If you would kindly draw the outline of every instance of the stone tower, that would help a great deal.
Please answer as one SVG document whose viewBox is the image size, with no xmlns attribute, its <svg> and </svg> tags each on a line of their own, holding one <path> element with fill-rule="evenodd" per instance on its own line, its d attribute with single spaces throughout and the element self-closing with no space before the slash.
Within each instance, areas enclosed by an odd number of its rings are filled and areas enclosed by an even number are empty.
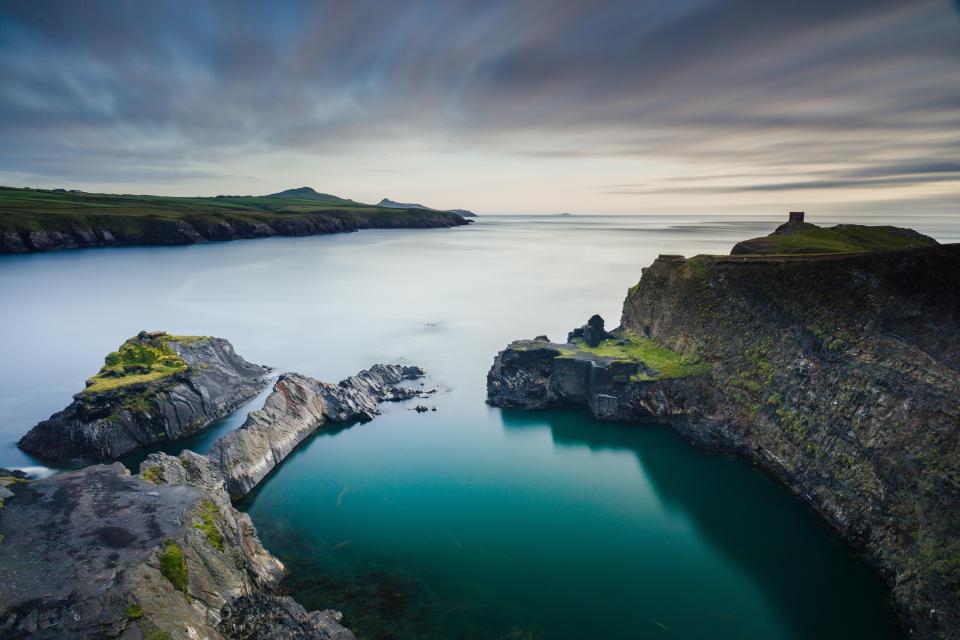
<svg viewBox="0 0 960 640">
<path fill-rule="evenodd" d="M 804 223 L 804 211 L 790 211 L 789 214 L 789 223 Z"/>
</svg>

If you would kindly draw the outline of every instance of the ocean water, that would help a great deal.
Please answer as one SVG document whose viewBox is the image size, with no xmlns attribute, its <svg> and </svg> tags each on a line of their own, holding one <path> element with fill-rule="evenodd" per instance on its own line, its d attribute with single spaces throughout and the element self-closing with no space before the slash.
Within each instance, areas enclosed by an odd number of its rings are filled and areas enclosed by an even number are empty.
<svg viewBox="0 0 960 640">
<path fill-rule="evenodd" d="M 485 374 L 497 351 L 516 338 L 545 333 L 556 340 L 597 312 L 615 326 L 626 290 L 658 253 L 726 253 L 736 240 L 768 233 L 780 221 L 763 217 L 675 216 L 485 216 L 469 227 L 442 230 L 376 231 L 307 238 L 281 238 L 177 247 L 76 250 L 42 255 L 0 256 L 0 331 L 4 337 L 0 384 L 0 466 L 42 467 L 14 445 L 33 424 L 65 406 L 111 350 L 142 329 L 226 337 L 246 359 L 334 382 L 376 362 L 416 363 L 429 370 L 427 385 L 440 389 L 430 400 L 387 405 L 375 421 L 316 435 L 305 443 L 240 507 L 250 513 L 266 546 L 288 566 L 287 590 L 309 608 L 338 608 L 361 639 L 745 638 L 758 639 L 900 638 L 883 584 L 809 508 L 745 461 L 696 451 L 666 427 L 599 423 L 580 411 L 523 412 L 494 409 L 485 404 Z M 171 453 L 187 446 L 201 452 L 263 402 L 266 392 L 197 437 L 163 447 Z M 960 241 L 960 228 L 947 217 L 908 221 L 942 241 Z M 410 409 L 421 402 L 438 410 L 418 415 Z"/>
</svg>

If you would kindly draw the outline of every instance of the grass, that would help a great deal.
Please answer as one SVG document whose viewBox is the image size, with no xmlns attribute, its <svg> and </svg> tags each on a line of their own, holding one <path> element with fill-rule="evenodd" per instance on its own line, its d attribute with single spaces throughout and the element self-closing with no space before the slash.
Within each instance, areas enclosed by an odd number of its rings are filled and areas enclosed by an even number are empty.
<svg viewBox="0 0 960 640">
<path fill-rule="evenodd" d="M 199 504 L 199 510 L 200 522 L 195 524 L 195 528 L 203 532 L 212 545 L 219 551 L 224 551 L 224 539 L 216 524 L 220 511 L 218 506 L 210 500 L 204 499 Z"/>
<path fill-rule="evenodd" d="M 163 468 L 159 465 L 155 465 L 147 468 L 140 474 L 142 479 L 150 483 L 158 485 L 163 484 L 165 480 L 163 472 Z"/>
<path fill-rule="evenodd" d="M 175 541 L 167 539 L 160 554 L 160 570 L 163 576 L 172 584 L 174 588 L 186 594 L 188 583 L 188 570 L 182 548 Z"/>
<path fill-rule="evenodd" d="M 125 610 L 125 614 L 128 618 L 132 620 L 136 620 L 141 618 L 143 614 L 141 606 L 135 602 L 130 602 L 127 606 Z"/>
<path fill-rule="evenodd" d="M 842 225 L 827 228 L 808 223 L 790 224 L 784 229 L 767 236 L 746 241 L 740 245 L 747 247 L 750 254 L 811 254 L 850 253 L 874 251 L 885 251 L 937 245 L 935 240 L 909 229 L 888 226 Z"/>
<path fill-rule="evenodd" d="M 0 187 L 0 232 L 62 231 L 103 229 L 111 232 L 119 243 L 128 244 L 147 241 L 159 222 L 184 221 L 199 229 L 224 222 L 250 225 L 265 224 L 272 227 L 275 223 L 292 218 L 305 217 L 356 223 L 360 226 L 389 227 L 405 226 L 411 221 L 433 219 L 447 219 L 458 225 L 460 217 L 453 213 L 412 209 L 390 209 L 342 200 L 320 201 L 308 198 L 261 196 L 188 197 L 118 194 L 70 193 L 42 190 Z"/>
<path fill-rule="evenodd" d="M 636 381 L 685 377 L 707 373 L 709 369 L 709 365 L 692 356 L 679 353 L 666 348 L 654 340 L 640 336 L 631 332 L 626 332 L 622 339 L 608 339 L 603 341 L 596 347 L 589 347 L 581 340 L 576 340 L 571 347 L 560 347 L 561 357 L 574 357 L 579 353 L 586 353 L 618 361 L 632 362 L 640 364 L 653 373 L 642 372 L 632 377 Z"/>
<path fill-rule="evenodd" d="M 167 345 L 167 340 L 171 339 L 183 342 L 200 339 L 200 337 L 176 336 L 163 336 L 156 338 L 143 338 L 135 337 L 128 340 L 116 351 L 106 356 L 104 365 L 98 373 L 87 381 L 86 393 L 98 393 L 136 384 L 142 384 L 162 379 L 187 370 L 188 364 Z"/>
</svg>

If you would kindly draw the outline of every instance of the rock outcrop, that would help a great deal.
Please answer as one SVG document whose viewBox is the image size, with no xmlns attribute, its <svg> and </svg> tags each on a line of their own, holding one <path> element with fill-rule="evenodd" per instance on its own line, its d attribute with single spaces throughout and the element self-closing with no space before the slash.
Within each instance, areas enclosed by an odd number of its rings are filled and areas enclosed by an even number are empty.
<svg viewBox="0 0 960 640">
<path fill-rule="evenodd" d="M 269 368 L 249 363 L 237 354 L 229 342 L 221 338 L 176 336 L 161 332 L 142 332 L 107 357 L 101 371 L 87 382 L 87 388 L 74 396 L 70 405 L 34 427 L 18 442 L 21 449 L 45 458 L 59 460 L 78 458 L 111 460 L 139 447 L 180 439 L 197 432 L 260 392 L 269 382 Z"/>
<path fill-rule="evenodd" d="M 13 639 L 162 638 L 170 640 L 272 638 L 304 638 L 318 640 L 352 640 L 354 635 L 339 625 L 340 615 L 331 611 L 309 613 L 276 590 L 285 567 L 262 547 L 250 517 L 233 509 L 217 471 L 205 457 L 186 452 L 179 458 L 154 453 L 144 465 L 151 470 L 134 477 L 120 464 L 94 466 L 19 485 L 0 516 L 0 636 Z"/>
<path fill-rule="evenodd" d="M 380 402 L 410 399 L 418 394 L 419 390 L 409 387 L 398 386 L 402 381 L 420 378 L 424 373 L 420 367 L 378 364 L 336 384 L 325 383 L 296 373 L 285 373 L 280 376 L 263 408 L 250 414 L 244 424 L 217 440 L 209 454 L 222 472 L 230 495 L 237 497 L 246 494 L 310 435 L 327 423 L 371 420 L 378 412 L 377 406 Z"/>
<path fill-rule="evenodd" d="M 620 328 L 596 350 L 583 345 L 520 340 L 498 355 L 487 379 L 490 404 L 536 408 L 577 404 L 589 407 L 598 418 L 671 424 L 689 441 L 709 449 L 740 453 L 765 469 L 815 508 L 888 579 L 900 617 L 916 638 L 944 640 L 960 636 L 960 379 L 960 244 L 894 251 L 822 256 L 663 256 L 646 269 L 625 300 Z M 652 340 L 668 351 L 694 360 L 684 376 L 668 376 L 630 373 L 637 364 L 614 350 L 618 335 Z"/>
</svg>

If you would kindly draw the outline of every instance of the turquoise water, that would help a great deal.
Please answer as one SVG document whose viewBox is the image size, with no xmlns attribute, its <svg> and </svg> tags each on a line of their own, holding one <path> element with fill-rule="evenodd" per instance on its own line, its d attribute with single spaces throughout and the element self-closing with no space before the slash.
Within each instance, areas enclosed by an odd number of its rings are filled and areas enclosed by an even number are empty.
<svg viewBox="0 0 960 640">
<path fill-rule="evenodd" d="M 556 339 L 597 311 L 615 325 L 625 291 L 658 253 L 726 252 L 736 240 L 765 233 L 777 222 L 746 217 L 488 217 L 467 228 L 419 231 L 371 231 L 339 236 L 272 239 L 186 247 L 89 250 L 0 258 L 0 330 L 6 339 L 0 379 L 0 466 L 39 466 L 13 444 L 32 424 L 63 407 L 110 350 L 141 329 L 224 336 L 249 360 L 334 381 L 375 362 L 394 361 L 422 364 L 440 390 L 427 404 L 439 410 L 421 415 L 409 410 L 414 403 L 390 405 L 371 423 L 317 435 L 306 443 L 244 503 L 266 544 L 288 567 L 287 589 L 310 608 L 340 608 L 360 638 L 735 638 L 764 639 L 899 638 L 884 586 L 809 509 L 746 462 L 696 451 L 663 426 L 599 424 L 582 412 L 504 412 L 485 405 L 485 374 L 496 352 L 514 338 L 546 333 Z M 175 452 L 185 445 L 201 452 L 263 402 L 264 394 L 202 434 L 164 449 Z M 917 227 L 944 240 L 957 240 L 949 222 L 932 219 Z"/>
</svg>

